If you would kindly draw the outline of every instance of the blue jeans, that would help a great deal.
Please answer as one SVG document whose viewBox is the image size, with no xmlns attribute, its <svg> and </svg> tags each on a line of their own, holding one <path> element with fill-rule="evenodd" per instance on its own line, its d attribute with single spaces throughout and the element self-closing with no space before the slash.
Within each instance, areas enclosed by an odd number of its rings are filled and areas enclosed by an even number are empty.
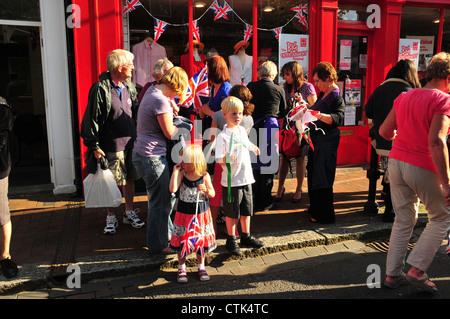
<svg viewBox="0 0 450 319">
<path fill-rule="evenodd" d="M 137 171 L 144 181 L 146 186 L 148 201 L 147 228 L 147 247 L 151 250 L 159 251 L 167 247 L 173 228 L 173 224 L 170 217 L 172 211 L 175 203 L 175 196 L 169 192 L 169 184 L 171 176 L 169 169 L 167 158 L 165 156 L 145 157 L 133 150 L 133 163 Z"/>
</svg>

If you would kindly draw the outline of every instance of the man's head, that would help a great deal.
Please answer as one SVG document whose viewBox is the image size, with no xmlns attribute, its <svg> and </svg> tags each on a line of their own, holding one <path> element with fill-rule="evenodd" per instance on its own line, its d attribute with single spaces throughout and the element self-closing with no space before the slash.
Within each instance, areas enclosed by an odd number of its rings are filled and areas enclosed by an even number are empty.
<svg viewBox="0 0 450 319">
<path fill-rule="evenodd" d="M 116 49 L 109 54 L 107 58 L 107 67 L 108 71 L 112 74 L 119 75 L 125 79 L 132 77 L 132 71 L 134 68 L 133 59 L 134 61 L 134 55 L 130 52 L 126 50 L 120 49 Z"/>
</svg>

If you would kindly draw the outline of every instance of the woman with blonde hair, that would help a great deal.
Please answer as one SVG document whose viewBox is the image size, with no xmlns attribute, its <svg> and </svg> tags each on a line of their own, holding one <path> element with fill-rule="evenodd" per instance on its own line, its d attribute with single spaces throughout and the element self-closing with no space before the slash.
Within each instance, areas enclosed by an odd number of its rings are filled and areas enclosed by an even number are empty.
<svg viewBox="0 0 450 319">
<path fill-rule="evenodd" d="M 147 245 L 150 251 L 165 253 L 171 253 L 168 244 L 173 227 L 170 217 L 176 198 L 169 192 L 169 184 L 170 176 L 167 149 L 168 143 L 172 136 L 176 133 L 177 129 L 173 122 L 173 111 L 169 99 L 184 95 L 187 89 L 188 79 L 186 72 L 181 67 L 173 67 L 166 72 L 159 81 L 148 89 L 140 104 L 137 119 L 137 137 L 135 143 L 133 155 L 133 164 L 145 182 L 148 196 L 147 235 Z"/>
</svg>

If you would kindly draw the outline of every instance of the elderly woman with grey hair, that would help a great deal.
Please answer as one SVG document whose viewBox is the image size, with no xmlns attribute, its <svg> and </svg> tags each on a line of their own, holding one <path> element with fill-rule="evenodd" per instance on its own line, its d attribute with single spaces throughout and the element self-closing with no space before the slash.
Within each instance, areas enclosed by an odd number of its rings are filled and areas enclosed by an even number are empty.
<svg viewBox="0 0 450 319">
<path fill-rule="evenodd" d="M 153 82 L 149 82 L 145 84 L 141 91 L 139 95 L 138 101 L 140 105 L 140 103 L 148 88 L 153 84 L 157 82 L 161 79 L 165 72 L 166 72 L 175 65 L 168 59 L 166 58 L 162 58 L 164 59 L 160 59 L 155 63 L 154 68 L 152 72 L 152 77 L 156 80 Z"/>
<path fill-rule="evenodd" d="M 285 114 L 286 102 L 284 90 L 273 82 L 277 74 L 277 68 L 274 62 L 268 61 L 262 64 L 258 69 L 258 81 L 249 83 L 247 87 L 251 92 L 253 96 L 251 102 L 255 107 L 252 115 L 255 124 L 254 127 L 256 129 L 258 138 L 258 146 L 261 150 L 262 155 L 266 157 L 259 156 L 257 163 L 253 163 L 254 175 L 256 181 L 253 185 L 253 191 L 254 197 L 259 199 L 253 203 L 255 203 L 254 211 L 268 210 L 273 206 L 274 200 L 271 195 L 274 175 L 278 169 L 279 161 L 278 154 L 271 154 L 272 145 L 275 140 L 270 138 L 274 135 L 271 132 L 273 128 L 279 128 L 278 119 L 282 118 Z M 267 137 L 267 144 L 262 146 L 261 142 L 265 142 L 264 139 L 260 139 L 260 128 L 266 129 Z M 268 157 L 271 160 L 267 161 Z"/>
</svg>

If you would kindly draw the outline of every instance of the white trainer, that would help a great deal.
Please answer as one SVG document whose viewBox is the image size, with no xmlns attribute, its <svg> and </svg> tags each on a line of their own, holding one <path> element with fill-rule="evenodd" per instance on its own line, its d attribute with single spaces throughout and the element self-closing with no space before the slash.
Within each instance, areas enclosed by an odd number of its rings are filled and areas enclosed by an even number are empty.
<svg viewBox="0 0 450 319">
<path fill-rule="evenodd" d="M 124 213 L 123 218 L 123 223 L 129 225 L 130 225 L 134 228 L 141 228 L 146 224 L 142 221 L 141 221 L 137 214 L 139 211 L 138 207 L 137 209 Z"/>
<path fill-rule="evenodd" d="M 115 215 L 108 215 L 106 219 L 106 226 L 104 229 L 104 234 L 115 234 L 118 226 L 118 221 Z"/>
</svg>

